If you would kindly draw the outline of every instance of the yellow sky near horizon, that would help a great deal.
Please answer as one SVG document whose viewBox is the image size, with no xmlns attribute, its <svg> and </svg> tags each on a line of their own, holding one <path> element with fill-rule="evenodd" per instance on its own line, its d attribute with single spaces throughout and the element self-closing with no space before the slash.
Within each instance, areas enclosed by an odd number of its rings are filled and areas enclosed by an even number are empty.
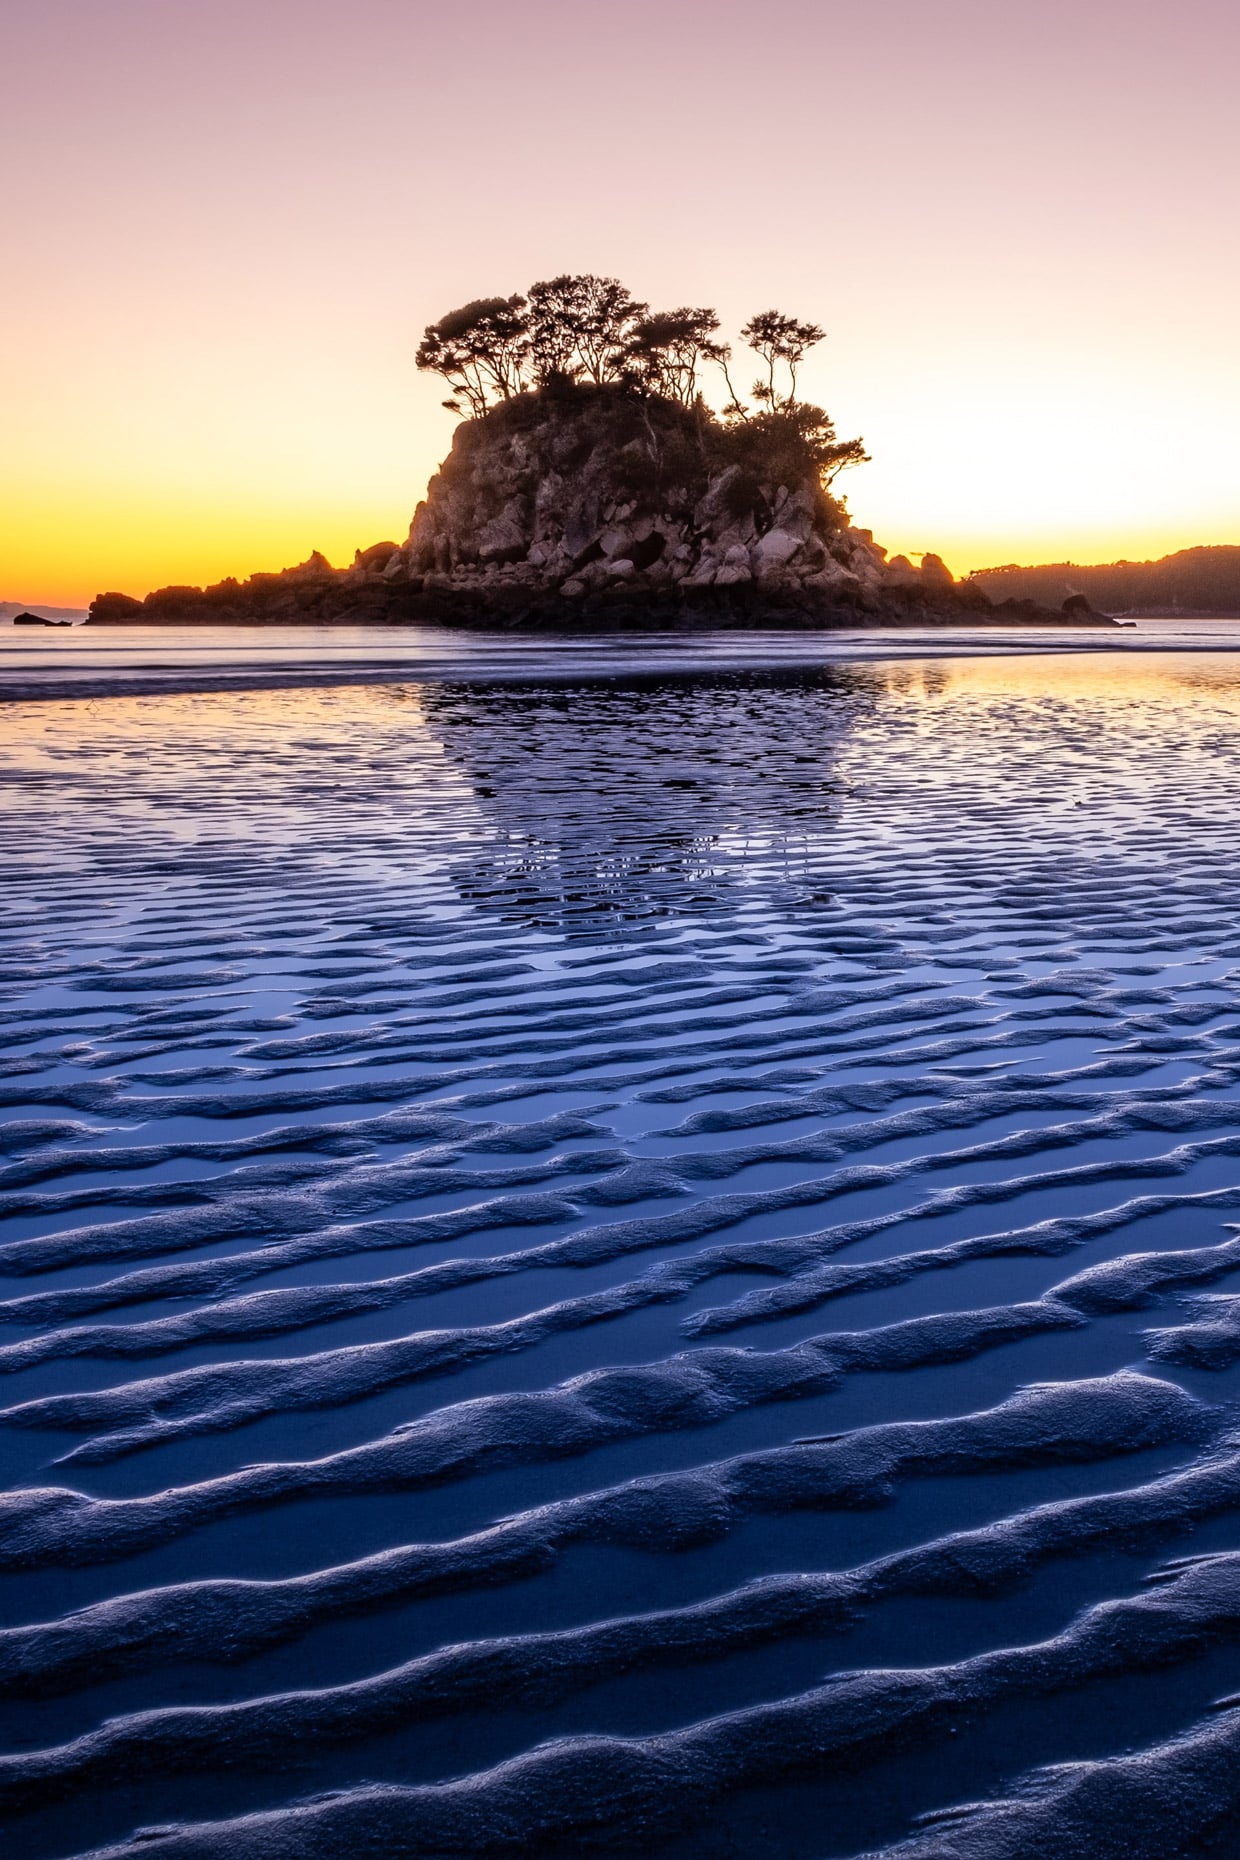
<svg viewBox="0 0 1240 1860">
<path fill-rule="evenodd" d="M 786 0 L 759 39 L 741 0 L 714 0 L 711 20 L 637 0 L 603 26 L 567 0 L 481 0 L 471 30 L 488 55 L 471 65 L 456 22 L 425 0 L 189 0 L 9 0 L 0 17 L 7 150 L 0 199 L 7 286 L 0 296 L 0 599 L 82 606 L 104 588 L 135 592 L 289 566 L 317 548 L 337 563 L 383 537 L 399 539 L 452 434 L 439 387 L 412 366 L 420 328 L 454 304 L 570 268 L 618 274 L 653 304 L 714 303 L 731 338 L 749 313 L 771 302 L 828 327 L 801 383 L 874 458 L 844 481 L 854 519 L 894 553 L 940 552 L 957 573 L 1007 561 L 1149 559 L 1192 544 L 1240 541 L 1240 254 L 1234 200 L 1240 132 L 1227 77 L 1240 50 L 1240 13 L 1222 0 L 1055 0 L 997 9 L 978 0 Z"/>
</svg>

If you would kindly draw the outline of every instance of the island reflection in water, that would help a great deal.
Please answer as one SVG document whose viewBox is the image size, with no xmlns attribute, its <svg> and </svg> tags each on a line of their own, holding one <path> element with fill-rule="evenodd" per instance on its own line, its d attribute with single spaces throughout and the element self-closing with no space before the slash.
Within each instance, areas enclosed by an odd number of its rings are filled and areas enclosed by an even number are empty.
<svg viewBox="0 0 1240 1860">
<path fill-rule="evenodd" d="M 754 873 L 762 872 L 766 899 L 792 909 L 831 901 L 814 890 L 809 845 L 828 832 L 841 798 L 834 768 L 841 741 L 878 699 L 885 681 L 869 667 L 845 667 L 812 674 L 724 675 L 709 680 L 655 679 L 538 688 L 443 685 L 424 687 L 418 696 L 426 726 L 467 781 L 487 830 L 471 852 L 446 867 L 463 900 L 497 913 L 503 921 L 578 930 L 680 914 L 698 917 L 737 911 L 751 901 Z"/>
</svg>

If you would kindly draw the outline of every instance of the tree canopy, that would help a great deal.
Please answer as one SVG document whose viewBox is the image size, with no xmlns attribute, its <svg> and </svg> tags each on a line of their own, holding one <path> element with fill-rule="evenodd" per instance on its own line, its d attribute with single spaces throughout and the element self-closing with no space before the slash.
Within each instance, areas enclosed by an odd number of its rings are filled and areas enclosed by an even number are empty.
<svg viewBox="0 0 1240 1860">
<path fill-rule="evenodd" d="M 530 351 L 527 299 L 519 295 L 476 300 L 450 312 L 426 329 L 416 357 L 417 367 L 442 374 L 452 390 L 452 398 L 444 404 L 452 411 L 463 411 L 466 406 L 473 417 L 483 414 L 494 399 L 508 399 L 526 387 L 525 370 Z"/>
<path fill-rule="evenodd" d="M 658 312 L 636 299 L 618 279 L 587 274 L 565 274 L 533 284 L 527 294 L 474 300 L 428 326 L 417 352 L 417 367 L 440 374 L 452 392 L 444 406 L 473 418 L 524 393 L 582 386 L 608 387 L 672 402 L 714 420 L 703 398 L 702 375 L 708 364 L 720 367 L 726 389 L 723 417 L 741 452 L 787 447 L 814 467 L 827 487 L 840 471 L 867 459 L 862 440 L 839 441 L 826 411 L 798 399 L 798 372 L 809 350 L 824 340 L 824 329 L 775 309 L 759 311 L 742 326 L 741 338 L 763 366 L 747 405 L 734 389 L 729 369 L 733 349 L 719 337 L 720 319 L 712 308 L 683 306 Z"/>
</svg>

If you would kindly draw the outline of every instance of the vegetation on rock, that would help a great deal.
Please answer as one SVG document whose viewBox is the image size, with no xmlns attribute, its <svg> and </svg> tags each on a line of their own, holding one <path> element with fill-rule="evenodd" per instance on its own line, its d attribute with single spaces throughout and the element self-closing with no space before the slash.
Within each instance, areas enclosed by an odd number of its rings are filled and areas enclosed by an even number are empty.
<svg viewBox="0 0 1240 1860">
<path fill-rule="evenodd" d="M 713 308 L 684 306 L 654 313 L 615 278 L 567 274 L 534 284 L 526 295 L 474 300 L 428 325 L 416 356 L 418 368 L 440 374 L 452 391 L 444 406 L 477 420 L 499 405 L 532 393 L 562 398 L 574 386 L 609 387 L 638 401 L 666 401 L 695 412 L 699 441 L 706 450 L 709 429 L 724 426 L 744 435 L 740 449 L 758 464 L 767 449 L 789 455 L 780 466 L 800 472 L 813 469 L 828 484 L 843 470 L 867 459 L 861 439 L 839 441 L 826 411 L 797 399 L 798 371 L 808 351 L 824 339 L 824 329 L 772 309 L 757 313 L 743 326 L 741 337 L 758 358 L 762 372 L 751 387 L 752 408 L 736 393 L 729 370 L 733 349 L 719 338 L 720 322 Z M 707 407 L 701 387 L 705 366 L 718 365 L 727 391 L 722 423 Z"/>
</svg>

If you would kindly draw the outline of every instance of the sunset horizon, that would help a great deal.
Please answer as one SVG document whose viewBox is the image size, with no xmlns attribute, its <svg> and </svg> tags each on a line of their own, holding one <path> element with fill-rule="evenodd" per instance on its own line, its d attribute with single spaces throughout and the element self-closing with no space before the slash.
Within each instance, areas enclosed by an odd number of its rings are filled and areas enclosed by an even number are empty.
<svg viewBox="0 0 1240 1860">
<path fill-rule="evenodd" d="M 778 55 L 766 76 L 751 67 L 744 9 L 721 4 L 708 32 L 639 0 L 601 54 L 585 16 L 551 0 L 515 12 L 489 3 L 477 17 L 486 56 L 468 69 L 452 21 L 393 0 L 243 8 L 236 0 L 171 8 L 161 0 L 13 0 L 0 17 L 0 63 L 23 79 L 7 100 L 5 343 L 0 358 L 0 598 L 82 605 L 106 587 L 135 592 L 288 566 L 315 548 L 338 561 L 384 536 L 400 541 L 454 426 L 412 360 L 422 328 L 447 305 L 573 269 L 621 276 L 652 303 L 715 303 L 728 329 L 771 300 L 827 328 L 803 386 L 872 456 L 846 487 L 853 518 L 894 553 L 938 552 L 958 574 L 1002 563 L 1156 558 L 1182 547 L 1240 541 L 1240 369 L 1232 329 L 1240 262 L 1228 225 L 1235 128 L 1220 47 L 1240 31 L 1222 0 L 1193 0 L 1171 20 L 1154 1 L 996 10 L 960 0 L 931 9 L 889 0 L 864 11 L 795 3 L 771 26 Z"/>
</svg>

